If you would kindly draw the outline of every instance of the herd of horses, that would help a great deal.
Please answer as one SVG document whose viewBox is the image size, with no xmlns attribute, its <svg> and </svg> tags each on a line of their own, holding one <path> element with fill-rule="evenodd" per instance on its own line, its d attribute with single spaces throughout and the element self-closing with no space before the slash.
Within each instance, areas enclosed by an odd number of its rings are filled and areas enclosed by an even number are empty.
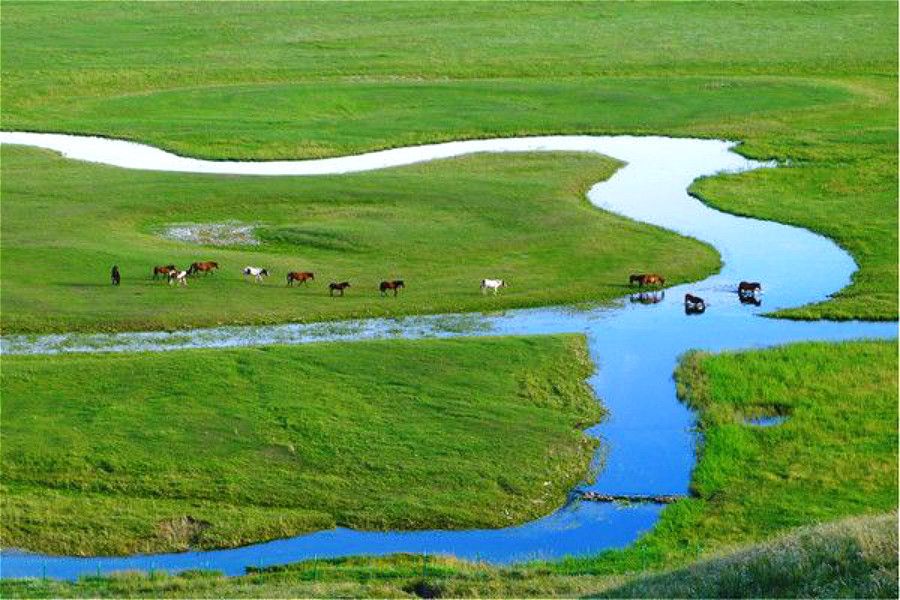
<svg viewBox="0 0 900 600">
<path fill-rule="evenodd" d="M 181 270 L 173 264 L 154 266 L 152 273 L 153 279 L 165 278 L 169 284 L 186 286 L 188 277 L 202 273 L 206 275 L 219 271 L 219 264 L 214 261 L 192 262 L 187 269 Z M 631 295 L 631 301 L 646 304 L 660 303 L 665 297 L 665 292 L 661 289 L 665 284 L 665 278 L 655 273 L 641 273 L 629 275 L 629 288 L 637 284 L 642 290 L 646 288 L 656 290 L 648 292 L 642 291 L 636 295 Z M 745 304 L 761 305 L 762 285 L 758 282 L 741 281 L 737 288 L 739 300 Z M 703 314 L 708 306 L 704 299 L 687 292 L 684 297 L 684 306 L 686 314 Z M 305 284 L 315 280 L 315 273 L 307 271 L 291 271 L 286 274 L 286 286 L 293 287 L 294 283 Z M 404 280 L 383 280 L 378 287 L 382 297 L 393 291 L 394 298 L 405 285 Z M 489 291 L 496 295 L 500 289 L 509 287 L 504 279 L 482 279 L 480 287 L 482 294 Z M 270 275 L 269 270 L 261 267 L 247 266 L 242 269 L 242 276 L 251 277 L 258 283 Z M 328 283 L 329 296 L 334 297 L 336 292 L 341 297 L 351 285 L 349 281 Z M 121 276 L 118 266 L 113 266 L 111 272 L 112 284 L 118 286 L 121 282 Z"/>
<path fill-rule="evenodd" d="M 219 264 L 214 261 L 193 262 L 186 270 L 180 269 L 173 264 L 155 266 L 152 271 L 152 278 L 156 280 L 164 277 L 170 285 L 187 285 L 187 277 L 201 273 L 205 275 L 219 271 Z M 286 285 L 292 288 L 295 283 L 306 285 L 308 281 L 315 281 L 315 273 L 307 271 L 291 271 L 286 274 Z M 242 269 L 242 276 L 252 278 L 257 282 L 261 282 L 270 275 L 269 269 L 251 266 L 247 266 Z M 392 291 L 395 298 L 400 290 L 405 288 L 404 280 L 384 280 L 379 285 L 379 290 L 383 296 Z M 347 280 L 342 282 L 332 282 L 328 284 L 329 295 L 334 297 L 336 291 L 341 297 L 351 285 Z M 117 266 L 114 266 L 111 275 L 114 285 L 119 285 L 120 279 L 120 274 Z"/>
<path fill-rule="evenodd" d="M 761 305 L 761 300 L 759 296 L 762 292 L 762 285 L 758 282 L 741 281 L 738 285 L 737 290 L 739 301 L 743 304 Z M 629 279 L 629 286 L 636 284 L 641 288 L 649 287 L 661 288 L 665 283 L 665 278 L 655 273 L 647 273 L 645 274 L 630 274 Z M 689 315 L 701 314 L 705 312 L 707 304 L 703 298 L 687 292 L 684 297 L 684 305 L 685 313 Z M 642 292 L 631 295 L 631 301 L 646 304 L 656 304 L 665 299 L 665 291 L 658 292 Z"/>
</svg>

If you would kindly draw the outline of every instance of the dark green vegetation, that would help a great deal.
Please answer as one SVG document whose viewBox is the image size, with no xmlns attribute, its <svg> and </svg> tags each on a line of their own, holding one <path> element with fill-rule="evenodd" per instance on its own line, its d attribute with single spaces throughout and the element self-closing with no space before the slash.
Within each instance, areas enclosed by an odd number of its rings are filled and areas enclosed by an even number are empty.
<svg viewBox="0 0 900 600">
<path fill-rule="evenodd" d="M 897 5 L 893 2 L 584 4 L 529 3 L 514 10 L 490 3 L 250 4 L 94 4 L 6 2 L 2 30 L 3 128 L 107 134 L 146 141 L 186 154 L 216 157 L 256 158 L 324 156 L 406 144 L 484 136 L 559 133 L 646 133 L 721 137 L 744 141 L 741 151 L 749 156 L 792 161 L 789 168 L 714 179 L 698 186 L 698 192 L 717 207 L 804 225 L 831 236 L 853 253 L 861 268 L 853 285 L 828 303 L 785 313 L 796 318 L 897 318 L 897 183 Z M 552 301 L 572 300 L 551 293 Z"/>
<path fill-rule="evenodd" d="M 658 526 L 634 546 L 595 557 L 501 569 L 450 560 L 428 559 L 424 581 L 422 557 L 351 559 L 293 565 L 229 580 L 210 574 L 86 579 L 77 584 L 3 582 L 4 590 L 20 595 L 244 595 L 263 596 L 408 595 L 430 589 L 446 596 L 605 595 L 616 596 L 896 596 L 897 566 L 897 401 L 896 342 L 857 342 L 841 344 L 803 344 L 756 352 L 687 356 L 677 375 L 685 400 L 698 410 L 705 441 L 692 486 L 695 496 L 667 508 Z M 789 415 L 788 422 L 770 429 L 744 425 L 744 418 L 777 412 Z M 800 528 L 853 515 L 861 518 L 795 531 Z M 745 548 L 746 543 L 774 539 L 771 543 Z"/>
<path fill-rule="evenodd" d="M 580 430 L 600 419 L 600 407 L 584 380 L 592 370 L 582 338 L 570 335 L 521 338 L 375 342 L 250 349 L 56 357 L 5 357 L 3 362 L 2 495 L 2 545 L 60 554 L 115 554 L 239 545 L 338 525 L 372 529 L 498 527 L 536 518 L 563 504 L 568 491 L 587 475 L 594 444 Z"/>
<path fill-rule="evenodd" d="M 413 313 L 477 311 L 517 306 L 607 300 L 626 293 L 628 272 L 653 270 L 665 273 L 673 282 L 700 278 L 719 265 L 713 250 L 699 243 L 596 210 L 582 196 L 590 185 L 611 175 L 618 163 L 589 154 L 482 155 L 356 175 L 308 178 L 229 177 L 128 171 L 66 160 L 48 152 L 16 147 L 3 147 L 2 304 L 4 331 L 159 329 L 232 323 L 265 323 Z M 167 240 L 159 235 L 164 225 L 178 223 L 220 223 L 233 220 L 259 224 L 262 245 L 224 248 Z M 221 266 L 219 273 L 192 278 L 186 288 L 174 288 L 151 278 L 152 266 L 173 263 L 185 268 L 195 260 L 216 260 Z M 381 298 L 377 286 L 382 279 L 404 279 L 408 285 L 399 298 Z M 287 271 L 314 271 L 318 281 L 289 290 L 284 279 Z M 478 282 L 488 276 L 511 282 L 497 297 L 481 295 Z M 241 277 L 245 265 L 265 266 L 274 274 L 261 286 Z M 344 298 L 329 298 L 327 282 L 348 280 L 353 284 Z M 110 287 L 108 269 L 118 263 L 124 278 L 120 288 Z"/>
</svg>

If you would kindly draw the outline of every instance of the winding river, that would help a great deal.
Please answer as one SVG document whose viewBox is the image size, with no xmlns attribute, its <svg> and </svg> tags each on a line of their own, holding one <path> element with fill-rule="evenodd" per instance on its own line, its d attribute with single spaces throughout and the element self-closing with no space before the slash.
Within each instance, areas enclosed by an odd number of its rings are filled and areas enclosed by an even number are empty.
<svg viewBox="0 0 900 600">
<path fill-rule="evenodd" d="M 685 192 L 692 181 L 701 176 L 775 166 L 745 159 L 730 150 L 736 145 L 727 141 L 623 136 L 557 136 L 476 140 L 403 148 L 324 160 L 253 162 L 209 161 L 180 157 L 145 145 L 103 138 L 52 134 L 0 132 L 0 143 L 27 145 L 59 152 L 70 158 L 133 169 L 260 176 L 296 176 L 359 172 L 481 152 L 578 151 L 602 153 L 628 163 L 608 180 L 595 185 L 587 195 L 594 206 L 708 242 L 723 256 L 723 270 L 705 280 L 667 290 L 663 300 L 649 305 L 625 299 L 612 306 L 583 310 L 566 307 L 512 310 L 496 315 L 448 315 L 348 321 L 342 323 L 218 328 L 173 332 L 7 336 L 0 340 L 2 354 L 159 351 L 198 347 L 229 347 L 277 343 L 292 344 L 329 340 L 537 334 L 572 332 L 585 334 L 598 369 L 589 382 L 610 413 L 587 433 L 602 440 L 597 456 L 598 477 L 579 488 L 609 494 L 687 494 L 695 455 L 694 415 L 677 400 L 672 375 L 678 356 L 689 349 L 721 350 L 757 348 L 799 341 L 897 337 L 897 323 L 784 321 L 764 317 L 761 313 L 820 301 L 849 284 L 856 266 L 851 257 L 828 239 L 800 228 L 725 214 L 709 208 Z M 246 566 L 269 566 L 318 557 L 405 552 L 444 554 L 499 563 L 585 554 L 626 546 L 654 525 L 664 507 L 656 504 L 616 505 L 573 500 L 552 514 L 526 524 L 497 530 L 368 532 L 341 528 L 227 550 L 93 558 L 48 556 L 8 549 L 0 552 L 0 577 L 44 576 L 71 580 L 81 574 L 134 570 L 216 569 L 230 575 L 242 574 Z M 761 281 L 765 289 L 762 306 L 741 304 L 734 290 L 741 279 Z M 710 306 L 703 315 L 685 315 L 681 300 L 686 291 L 703 296 Z"/>
</svg>

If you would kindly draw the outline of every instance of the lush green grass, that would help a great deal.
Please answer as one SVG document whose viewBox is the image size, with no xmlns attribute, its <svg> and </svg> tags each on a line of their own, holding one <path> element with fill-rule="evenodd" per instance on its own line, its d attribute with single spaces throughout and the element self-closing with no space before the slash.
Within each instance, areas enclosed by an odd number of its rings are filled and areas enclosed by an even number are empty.
<svg viewBox="0 0 900 600">
<path fill-rule="evenodd" d="M 893 342 L 856 342 L 841 344 L 801 344 L 763 351 L 716 355 L 689 354 L 678 371 L 678 382 L 687 401 L 698 410 L 705 441 L 693 479 L 694 497 L 667 508 L 656 528 L 632 547 L 585 558 L 502 569 L 450 560 L 430 559 L 426 566 L 426 583 L 450 596 L 659 595 L 668 584 L 685 596 L 735 595 L 745 585 L 743 595 L 862 595 L 895 595 L 897 559 L 896 516 L 870 517 L 816 529 L 724 558 L 734 548 L 784 535 L 799 527 L 832 521 L 851 515 L 878 515 L 897 509 L 897 344 Z M 232 580 L 210 575 L 83 580 L 79 585 L 5 582 L 5 589 L 35 595 L 183 595 L 327 596 L 342 595 L 397 596 L 411 591 L 422 579 L 422 557 L 397 557 L 381 559 L 351 559 L 294 565 Z M 743 425 L 744 418 L 779 411 L 789 415 L 789 421 L 772 429 Z M 655 571 L 688 565 L 699 559 L 707 561 L 660 577 Z"/>
<path fill-rule="evenodd" d="M 192 155 L 255 158 L 322 156 L 404 144 L 482 136 L 572 132 L 643 133 L 724 137 L 745 142 L 742 151 L 750 156 L 791 160 L 792 168 L 711 180 L 697 187 L 703 197 L 721 208 L 800 224 L 832 236 L 853 253 L 861 268 L 853 286 L 828 303 L 786 313 L 797 318 L 897 318 L 897 6 L 889 2 L 738 4 L 528 4 L 511 11 L 501 5 L 440 3 L 143 5 L 4 2 L 2 59 L 4 129 L 59 130 L 136 138 Z M 646 40 L 665 40 L 663 49 Z"/>
<path fill-rule="evenodd" d="M 432 312 L 486 311 L 505 307 L 606 300 L 626 293 L 628 273 L 649 270 L 666 273 L 672 282 L 700 278 L 719 266 L 715 252 L 700 243 L 596 210 L 583 198 L 587 187 L 613 173 L 619 163 L 589 154 L 480 155 L 358 175 L 305 178 L 237 177 L 135 172 L 65 160 L 48 152 L 4 146 L 2 193 L 3 331 L 24 331 L 170 328 L 228 323 L 262 323 Z M 260 246 L 214 247 L 167 240 L 158 235 L 165 224 L 188 222 L 213 223 L 231 220 L 258 224 L 263 242 Z M 152 266 L 173 262 L 183 268 L 195 260 L 216 260 L 222 271 L 192 279 L 186 288 L 174 288 L 151 278 Z M 306 286 L 286 288 L 285 273 L 294 270 L 314 270 L 318 280 Z M 244 265 L 266 266 L 274 275 L 261 286 L 241 278 Z M 379 296 L 378 285 L 382 279 L 404 279 L 408 285 L 398 298 Z M 485 277 L 501 277 L 510 283 L 498 296 L 480 294 L 479 281 Z M 353 285 L 344 298 L 329 298 L 327 282 L 348 280 Z M 108 269 L 118 263 L 124 278 L 120 289 L 109 286 Z"/>
<path fill-rule="evenodd" d="M 601 596 L 615 598 L 681 597 L 702 598 L 766 597 L 773 598 L 799 597 L 804 598 L 898 598 L 898 524 L 896 512 L 885 515 L 851 518 L 834 523 L 802 528 L 769 542 L 752 546 L 721 557 L 700 561 L 690 567 L 659 575 L 637 577 L 623 586 L 605 591 Z"/>
<path fill-rule="evenodd" d="M 337 525 L 371 529 L 499 527 L 536 518 L 563 504 L 568 491 L 586 476 L 595 443 L 580 430 L 600 419 L 600 407 L 584 380 L 592 370 L 583 339 L 574 335 L 521 338 L 375 342 L 229 350 L 50 357 L 5 357 L 3 363 L 2 494 L 2 546 L 65 554 L 115 554 L 239 545 Z"/>
</svg>

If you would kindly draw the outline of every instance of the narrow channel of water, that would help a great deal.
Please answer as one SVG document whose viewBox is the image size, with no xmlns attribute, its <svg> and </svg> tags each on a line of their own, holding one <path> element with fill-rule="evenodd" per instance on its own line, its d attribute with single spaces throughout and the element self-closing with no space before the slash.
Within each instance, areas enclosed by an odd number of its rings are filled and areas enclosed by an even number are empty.
<svg viewBox="0 0 900 600">
<path fill-rule="evenodd" d="M 609 180 L 593 186 L 587 197 L 598 207 L 700 239 L 716 247 L 725 262 L 721 272 L 702 281 L 666 290 L 665 296 L 634 296 L 611 307 L 580 311 L 565 307 L 508 311 L 499 315 L 450 315 L 350 321 L 330 324 L 228 327 L 170 333 L 70 334 L 43 336 L 8 336 L 0 340 L 2 354 L 155 351 L 195 347 L 226 347 L 280 343 L 293 344 L 319 341 L 579 332 L 585 334 L 598 370 L 589 382 L 609 411 L 608 418 L 588 431 L 603 442 L 596 461 L 603 466 L 595 481 L 580 488 L 611 494 L 686 494 L 695 457 L 694 415 L 676 399 L 672 375 L 678 356 L 689 349 L 719 350 L 757 348 L 799 341 L 897 337 L 897 323 L 780 321 L 759 316 L 764 312 L 821 301 L 848 284 L 856 267 L 851 257 L 828 239 L 799 228 L 717 212 L 689 196 L 685 190 L 696 177 L 773 166 L 747 160 L 730 151 L 734 144 L 725 141 L 623 136 L 559 136 L 454 142 L 315 161 L 223 162 L 183 158 L 131 142 L 65 135 L 1 132 L 0 143 L 31 145 L 58 151 L 72 158 L 136 169 L 277 176 L 357 172 L 479 152 L 582 151 L 602 153 L 628 163 Z M 0 577 L 76 578 L 79 574 L 139 569 L 181 570 L 206 567 L 237 576 L 248 566 L 276 565 L 316 557 L 413 552 L 442 553 L 499 563 L 587 554 L 627 545 L 653 526 L 664 507 L 651 504 L 625 506 L 574 501 L 548 516 L 520 526 L 493 530 L 392 532 L 366 532 L 340 528 L 235 549 L 108 558 L 54 557 L 12 550 L 0 552 Z M 763 282 L 762 305 L 741 303 L 735 291 L 740 279 Z M 687 290 L 706 299 L 709 308 L 701 315 L 685 315 L 682 299 Z"/>
</svg>

